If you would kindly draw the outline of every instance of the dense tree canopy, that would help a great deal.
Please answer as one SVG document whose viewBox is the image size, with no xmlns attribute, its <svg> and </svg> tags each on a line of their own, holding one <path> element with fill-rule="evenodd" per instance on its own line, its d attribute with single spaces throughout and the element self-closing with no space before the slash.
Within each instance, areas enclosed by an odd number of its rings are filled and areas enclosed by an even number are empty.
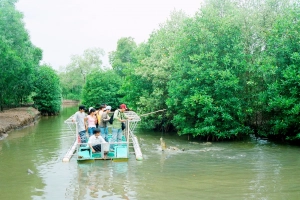
<svg viewBox="0 0 300 200">
<path fill-rule="evenodd" d="M 181 11 L 173 11 L 168 20 L 152 33 L 147 41 L 137 45 L 132 37 L 119 38 L 116 50 L 109 54 L 112 69 L 102 68 L 100 56 L 104 55 L 101 50 L 93 51 L 86 51 L 83 56 L 74 56 L 71 62 L 60 75 L 64 92 L 80 95 L 82 90 L 82 101 L 88 106 L 95 106 L 101 103 L 107 103 L 116 108 L 120 103 L 125 103 L 139 114 L 147 113 L 159 110 L 166 110 L 148 116 L 143 120 L 146 127 L 168 130 L 177 130 L 180 135 L 187 134 L 207 140 L 217 140 L 238 139 L 251 134 L 285 140 L 300 141 L 300 126 L 299 122 L 300 102 L 299 89 L 300 75 L 300 13 L 300 5 L 298 1 L 292 0 L 251 0 L 247 1 L 231 0 L 207 0 L 194 16 L 188 16 Z M 0 44 L 10 57 L 1 62 L 9 62 L 13 65 L 19 65 L 20 61 L 17 56 L 18 51 L 12 48 L 6 40 Z"/>
<path fill-rule="evenodd" d="M 62 88 L 62 93 L 64 98 L 69 99 L 73 99 L 80 100 L 81 98 L 83 87 L 86 82 L 86 77 L 91 73 L 95 71 L 102 71 L 105 69 L 102 65 L 102 58 L 105 53 L 101 48 L 93 48 L 89 49 L 86 49 L 82 55 L 74 55 L 71 57 L 71 61 L 66 67 L 62 67 L 59 74 L 61 82 Z"/>
<path fill-rule="evenodd" d="M 39 68 L 36 72 L 35 81 L 34 79 L 35 93 L 33 97 L 33 98 L 35 105 L 42 114 L 49 115 L 55 114 L 59 112 L 60 110 L 62 100 L 61 97 L 61 93 L 60 82 L 58 74 L 49 66 L 45 65 L 44 65 L 40 67 Z"/>
<path fill-rule="evenodd" d="M 17 105 L 24 102 L 33 91 L 33 81 L 34 73 L 37 68 L 42 57 L 42 51 L 31 43 L 27 30 L 25 28 L 22 20 L 23 16 L 20 12 L 16 10 L 14 3 L 17 1 L 9 0 L 0 0 L 0 66 L 1 70 L 0 81 L 1 86 L 0 89 L 0 106 L 2 111 L 4 106 Z"/>
<path fill-rule="evenodd" d="M 134 62 L 134 58 L 132 54 L 136 47 L 136 43 L 134 42 L 133 38 L 129 37 L 127 38 L 122 38 L 118 40 L 117 45 L 117 50 L 112 52 L 110 52 L 109 57 L 110 62 L 115 72 L 121 76 L 125 76 L 126 70 L 128 70 L 128 67 Z"/>
<path fill-rule="evenodd" d="M 233 135 L 236 136 L 240 133 L 247 133 L 248 129 L 244 124 L 245 120 L 246 108 L 244 108 L 244 83 L 243 76 L 246 70 L 245 60 L 246 56 L 243 52 L 243 48 L 242 31 L 238 21 L 234 20 L 236 16 L 234 9 L 227 5 L 228 10 L 219 10 L 219 4 L 212 8 L 207 8 L 190 20 L 185 23 L 184 30 L 187 34 L 179 40 L 178 51 L 174 55 L 176 72 L 173 75 L 169 83 L 169 96 L 167 103 L 170 110 L 175 113 L 173 122 L 183 135 L 191 133 L 195 136 L 211 136 L 219 138 L 229 138 Z M 222 15 L 218 14 L 222 11 Z"/>
<path fill-rule="evenodd" d="M 114 109 L 118 108 L 118 105 L 120 105 L 121 96 L 118 91 L 119 91 L 121 84 L 121 78 L 116 72 L 112 70 L 110 70 L 103 72 L 97 71 L 93 72 L 87 76 L 87 81 L 85 85 L 84 84 L 83 95 L 83 104 L 89 107 L 92 106 L 96 107 L 98 105 L 105 104 L 110 105 Z"/>
<path fill-rule="evenodd" d="M 258 135 L 291 140 L 300 139 L 299 114 L 300 110 L 299 97 L 299 52 L 300 44 L 299 40 L 300 26 L 299 21 L 300 6 L 298 1 L 290 0 L 252 0 L 246 1 L 230 0 L 226 1 L 218 0 L 207 0 L 195 15 L 190 17 L 179 11 L 174 11 L 168 20 L 152 33 L 148 41 L 138 45 L 129 45 L 131 40 L 120 39 L 117 49 L 112 55 L 112 68 L 117 71 L 126 68 L 120 75 L 125 77 L 120 91 L 124 95 L 123 100 L 139 113 L 145 113 L 162 109 L 167 109 L 167 113 L 158 113 L 147 118 L 147 127 L 175 127 L 179 134 L 191 134 L 196 137 L 215 140 L 240 138 L 251 133 Z M 130 62 L 122 58 L 130 57 Z M 121 45 L 125 40 L 127 45 Z"/>
<path fill-rule="evenodd" d="M 280 15 L 278 17 L 269 33 L 266 43 L 266 53 L 271 59 L 269 64 L 273 66 L 273 74 L 266 80 L 267 84 L 267 88 L 265 92 L 266 96 L 264 100 L 266 105 L 265 111 L 268 118 L 268 126 L 263 131 L 270 134 L 291 140 L 296 139 L 300 139 L 300 128 L 299 124 L 300 118 L 300 59 L 300 11 L 299 7 L 292 7 L 294 8 L 287 9 Z"/>
</svg>

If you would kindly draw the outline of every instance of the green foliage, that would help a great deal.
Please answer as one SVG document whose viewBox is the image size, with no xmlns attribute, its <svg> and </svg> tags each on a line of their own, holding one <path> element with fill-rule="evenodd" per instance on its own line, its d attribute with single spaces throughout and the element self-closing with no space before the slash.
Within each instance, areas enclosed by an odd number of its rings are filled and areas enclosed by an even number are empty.
<svg viewBox="0 0 300 200">
<path fill-rule="evenodd" d="M 171 79 L 169 83 L 169 97 L 167 100 L 168 107 L 175 114 L 173 122 L 180 134 L 191 134 L 195 136 L 213 137 L 220 139 L 235 137 L 241 134 L 245 134 L 249 133 L 249 127 L 244 125 L 246 117 L 243 94 L 244 86 L 243 74 L 246 72 L 245 59 L 246 57 L 243 50 L 242 30 L 235 18 L 234 9 L 229 9 L 230 5 L 225 5 L 229 8 L 228 12 L 223 11 L 220 17 L 217 5 L 215 9 L 209 8 L 205 9 L 186 24 L 185 28 L 186 36 L 182 38 L 179 42 L 177 53 L 174 57 L 176 61 L 176 72 Z"/>
<path fill-rule="evenodd" d="M 300 109 L 299 98 L 299 37 L 299 10 L 300 5 L 297 1 L 289 0 L 251 0 L 247 1 L 229 0 L 207 0 L 204 5 L 194 17 L 187 17 L 181 12 L 172 12 L 169 20 L 152 33 L 148 41 L 137 46 L 131 44 L 129 39 L 123 39 L 119 41 L 117 50 L 111 54 L 113 68 L 125 77 L 119 92 L 124 95 L 123 102 L 128 102 L 129 106 L 139 113 L 146 113 L 167 108 L 167 113 L 157 113 L 144 118 L 148 127 L 165 127 L 175 126 L 179 134 L 190 134 L 208 139 L 232 139 L 239 138 L 250 133 L 254 133 L 266 137 L 273 135 L 290 140 L 299 140 L 299 113 Z"/>
<path fill-rule="evenodd" d="M 117 74 L 112 70 L 102 71 L 97 71 L 93 72 L 87 76 L 86 84 L 84 86 L 82 95 L 83 99 L 82 103 L 88 107 L 92 106 L 94 107 L 101 104 L 105 103 L 108 105 L 112 106 L 113 109 L 117 109 L 120 104 L 120 100 L 122 96 L 118 93 L 118 91 L 121 85 L 121 79 L 119 75 Z"/>
<path fill-rule="evenodd" d="M 133 59 L 132 53 L 136 48 L 136 43 L 135 43 L 133 38 L 129 37 L 125 38 L 122 38 L 118 40 L 117 45 L 117 50 L 112 52 L 110 52 L 109 57 L 110 63 L 115 71 L 115 72 L 121 76 L 125 76 L 127 70 L 131 63 L 134 62 L 134 57 Z"/>
<path fill-rule="evenodd" d="M 1 67 L 0 84 L 5 87 L 0 87 L 0 106 L 2 111 L 3 106 L 17 105 L 23 102 L 31 93 L 33 89 L 33 81 L 34 72 L 38 66 L 42 56 L 42 51 L 38 48 L 34 47 L 30 41 L 28 33 L 24 27 L 22 20 L 23 17 L 21 13 L 16 10 L 14 5 L 15 1 L 7 0 L 2 0 L 0 3 L 0 53 L 0 69 Z"/>
<path fill-rule="evenodd" d="M 61 91 L 59 77 L 55 71 L 49 66 L 45 65 L 43 65 L 37 70 L 35 80 L 35 94 L 33 97 L 34 103 L 35 105 L 42 114 L 48 114 L 48 115 L 56 114 L 60 111 L 61 101 L 62 103 L 61 96 Z"/>
<path fill-rule="evenodd" d="M 175 45 L 181 36 L 183 24 L 187 17 L 183 12 L 174 11 L 172 12 L 169 20 L 160 25 L 160 29 L 152 33 L 147 43 L 139 45 L 131 54 L 133 57 L 133 61 L 128 68 L 130 69 L 130 73 L 126 73 L 126 78 L 122 86 L 122 91 L 125 93 L 124 102 L 128 102 L 129 107 L 141 114 L 147 113 L 167 108 L 165 100 L 168 98 L 167 85 L 169 79 L 174 71 L 171 60 L 173 54 Z M 170 126 L 170 118 L 173 116 L 168 116 L 163 113 L 156 113 L 158 114 L 145 116 L 143 121 L 147 122 L 145 127 L 162 128 L 168 130 Z"/>
<path fill-rule="evenodd" d="M 83 91 L 83 85 L 85 84 L 87 75 L 95 71 L 102 71 L 105 69 L 102 65 L 102 58 L 105 54 L 103 50 L 99 48 L 91 48 L 93 49 L 88 49 L 84 51 L 83 55 L 74 55 L 71 57 L 71 61 L 67 66 L 60 69 L 59 77 L 60 77 L 62 89 L 62 94 L 64 99 L 70 99 L 77 100 L 81 99 L 82 89 Z"/>
<path fill-rule="evenodd" d="M 268 82 L 268 86 L 266 92 L 265 104 L 267 105 L 265 109 L 266 114 L 269 119 L 267 125 L 269 126 L 263 127 L 276 137 L 282 137 L 290 140 L 295 139 L 299 140 L 299 136 L 300 128 L 299 124 L 300 118 L 299 114 L 300 110 L 300 53 L 300 8 L 296 6 L 295 7 L 287 10 L 278 17 L 268 36 L 266 53 L 273 58 L 271 63 L 275 68 L 275 72 L 272 77 Z"/>
<path fill-rule="evenodd" d="M 79 100 L 81 99 L 82 88 L 83 88 L 84 83 L 81 77 L 77 74 L 72 71 L 68 72 L 59 72 L 60 82 L 62 89 L 62 96 L 64 99 Z"/>
<path fill-rule="evenodd" d="M 20 104 L 30 97 L 34 92 L 33 99 L 39 110 L 49 114 L 59 112 L 61 101 L 61 90 L 65 99 L 82 99 L 87 106 L 94 106 L 105 103 L 117 108 L 120 103 L 126 103 L 128 107 L 140 114 L 166 109 L 166 112 L 149 115 L 143 120 L 148 127 L 168 130 L 175 126 L 179 134 L 190 134 L 207 139 L 235 139 L 253 132 L 261 136 L 278 138 L 290 141 L 300 140 L 300 52 L 300 3 L 294 0 L 251 0 L 247 1 L 231 0 L 206 0 L 195 16 L 189 17 L 180 11 L 172 12 L 169 19 L 151 34 L 147 42 L 137 45 L 131 37 L 122 38 L 118 41 L 116 51 L 111 52 L 109 56 L 113 70 L 107 70 L 102 64 L 103 50 L 98 48 L 85 50 L 83 55 L 73 55 L 70 64 L 61 70 L 59 77 L 50 66 L 38 66 L 43 52 L 32 44 L 22 21 L 23 15 L 14 8 L 15 0 L 1 0 L 0 5 L 0 66 L 1 70 L 0 81 L 0 107 Z"/>
</svg>

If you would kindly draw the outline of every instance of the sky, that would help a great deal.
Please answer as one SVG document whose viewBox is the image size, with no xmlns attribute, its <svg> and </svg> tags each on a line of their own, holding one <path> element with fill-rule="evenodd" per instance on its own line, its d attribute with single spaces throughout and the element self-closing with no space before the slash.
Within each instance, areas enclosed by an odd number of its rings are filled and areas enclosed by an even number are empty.
<svg viewBox="0 0 300 200">
<path fill-rule="evenodd" d="M 82 55 L 85 50 L 91 48 L 102 48 L 106 54 L 103 60 L 103 65 L 108 66 L 108 53 L 116 50 L 118 40 L 123 37 L 130 37 L 134 38 L 136 43 L 146 42 L 150 35 L 153 31 L 159 29 L 159 24 L 164 23 L 169 17 L 171 12 L 175 10 L 182 10 L 188 15 L 193 16 L 200 6 L 202 0 L 105 0 L 19 0 L 15 7 L 23 13 L 25 26 L 29 33 L 32 43 L 43 50 L 43 58 L 42 62 L 51 65 L 54 69 L 58 70 L 60 66 L 65 66 L 69 63 L 72 55 Z"/>
</svg>

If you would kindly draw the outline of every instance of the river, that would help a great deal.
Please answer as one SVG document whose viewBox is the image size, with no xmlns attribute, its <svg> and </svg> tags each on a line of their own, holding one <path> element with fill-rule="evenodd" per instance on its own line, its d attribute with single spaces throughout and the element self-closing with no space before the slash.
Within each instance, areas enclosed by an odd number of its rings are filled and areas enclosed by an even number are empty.
<svg viewBox="0 0 300 200">
<path fill-rule="evenodd" d="M 209 144 L 193 143 L 182 137 L 163 135 L 167 146 L 175 146 L 186 151 L 160 151 L 160 141 L 161 133 L 149 132 L 138 130 L 135 133 L 140 140 L 142 152 L 144 157 L 144 161 L 136 161 L 133 154 L 127 162 L 97 161 L 90 163 L 78 164 L 75 158 L 66 163 L 62 162 L 63 157 L 75 139 L 72 133 L 64 123 L 67 118 L 75 112 L 77 108 L 69 107 L 63 109 L 60 116 L 50 117 L 43 117 L 34 125 L 10 132 L 8 137 L 0 142 L 0 200 L 55 199 L 137 199 L 141 200 L 148 199 L 231 199 L 268 199 L 272 200 L 283 199 L 291 200 L 300 198 L 300 166 L 299 147 L 278 144 L 264 140 L 253 140 L 238 142 L 222 142 Z M 26 173 L 29 168 L 34 173 Z"/>
</svg>

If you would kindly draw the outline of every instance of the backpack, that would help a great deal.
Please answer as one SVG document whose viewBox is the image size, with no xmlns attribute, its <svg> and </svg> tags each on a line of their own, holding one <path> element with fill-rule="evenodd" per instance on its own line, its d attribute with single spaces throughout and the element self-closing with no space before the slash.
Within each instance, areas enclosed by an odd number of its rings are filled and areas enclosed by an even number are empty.
<svg viewBox="0 0 300 200">
<path fill-rule="evenodd" d="M 114 116 L 114 112 L 110 118 L 109 123 L 112 124 L 113 124 Z"/>
</svg>

